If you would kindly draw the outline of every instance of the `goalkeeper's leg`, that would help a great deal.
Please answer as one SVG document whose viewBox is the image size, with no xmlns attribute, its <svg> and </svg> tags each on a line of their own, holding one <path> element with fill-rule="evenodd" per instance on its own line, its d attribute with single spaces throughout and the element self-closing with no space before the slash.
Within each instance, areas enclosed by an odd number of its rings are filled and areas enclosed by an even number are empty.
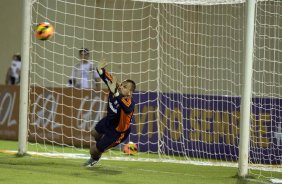
<svg viewBox="0 0 282 184">
<path fill-rule="evenodd" d="M 96 146 L 96 143 L 93 143 L 91 146 L 90 151 L 90 155 L 91 155 L 90 159 L 85 162 L 84 165 L 84 166 L 88 167 L 92 167 L 98 163 L 101 157 L 102 153 L 102 152 L 99 151 Z"/>
<path fill-rule="evenodd" d="M 98 163 L 99 160 L 104 150 L 100 151 L 101 150 L 97 149 L 97 143 L 101 141 L 101 139 L 105 136 L 103 135 L 105 132 L 107 127 L 106 126 L 106 118 L 104 118 L 100 120 L 95 127 L 91 132 L 91 134 L 95 139 L 95 143 L 91 144 L 90 151 L 90 155 L 91 155 L 90 159 L 86 161 L 83 165 L 87 167 L 91 167 Z"/>
<path fill-rule="evenodd" d="M 95 128 L 91 131 L 91 134 L 95 139 L 96 142 L 100 141 L 103 136 L 103 134 L 98 133 Z"/>
</svg>

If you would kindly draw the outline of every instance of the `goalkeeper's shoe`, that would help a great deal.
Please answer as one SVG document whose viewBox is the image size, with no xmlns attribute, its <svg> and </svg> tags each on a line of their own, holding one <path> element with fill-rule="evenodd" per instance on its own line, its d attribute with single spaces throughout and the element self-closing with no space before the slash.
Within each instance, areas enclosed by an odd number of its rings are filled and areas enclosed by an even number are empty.
<svg viewBox="0 0 282 184">
<path fill-rule="evenodd" d="M 100 161 L 99 160 L 95 160 L 92 158 L 90 158 L 90 159 L 86 161 L 83 165 L 83 166 L 88 167 L 94 167 L 92 166 L 98 165 L 96 164 Z"/>
</svg>

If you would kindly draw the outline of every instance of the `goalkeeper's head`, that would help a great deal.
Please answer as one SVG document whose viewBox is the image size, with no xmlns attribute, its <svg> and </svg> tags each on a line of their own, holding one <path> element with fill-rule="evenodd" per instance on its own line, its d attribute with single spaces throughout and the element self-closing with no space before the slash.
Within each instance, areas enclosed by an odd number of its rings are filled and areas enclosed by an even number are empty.
<svg viewBox="0 0 282 184">
<path fill-rule="evenodd" d="M 136 85 L 134 81 L 130 79 L 128 79 L 124 80 L 121 84 L 119 84 L 118 90 L 121 95 L 126 96 L 131 96 L 135 90 L 136 89 Z"/>
</svg>

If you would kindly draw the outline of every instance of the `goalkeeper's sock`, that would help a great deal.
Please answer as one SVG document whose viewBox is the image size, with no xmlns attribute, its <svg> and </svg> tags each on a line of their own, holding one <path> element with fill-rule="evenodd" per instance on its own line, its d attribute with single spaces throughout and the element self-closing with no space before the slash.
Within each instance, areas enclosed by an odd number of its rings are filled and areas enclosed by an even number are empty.
<svg viewBox="0 0 282 184">
<path fill-rule="evenodd" d="M 101 155 L 98 156 L 91 154 L 91 158 L 96 161 L 99 161 L 101 157 Z"/>
</svg>

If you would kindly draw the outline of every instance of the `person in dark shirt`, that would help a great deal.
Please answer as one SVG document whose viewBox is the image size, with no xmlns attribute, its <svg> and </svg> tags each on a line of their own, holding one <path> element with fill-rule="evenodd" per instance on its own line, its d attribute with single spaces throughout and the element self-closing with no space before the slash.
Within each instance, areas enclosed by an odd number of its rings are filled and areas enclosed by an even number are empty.
<svg viewBox="0 0 282 184">
<path fill-rule="evenodd" d="M 119 84 L 118 85 L 116 77 L 112 77 L 110 73 L 105 69 L 107 63 L 104 59 L 98 63 L 97 70 L 101 78 L 105 83 L 108 87 L 110 92 L 109 95 L 108 100 L 107 115 L 98 122 L 95 127 L 91 132 L 91 134 L 95 139 L 96 142 L 91 145 L 90 150 L 90 159 L 85 162 L 83 166 L 91 167 L 98 163 L 98 162 L 101 157 L 102 153 L 111 148 L 116 146 L 125 140 L 126 140 L 129 135 L 131 130 L 130 125 L 133 120 L 133 115 L 135 103 L 132 96 L 136 88 L 136 83 L 132 80 L 128 79 Z"/>
</svg>

